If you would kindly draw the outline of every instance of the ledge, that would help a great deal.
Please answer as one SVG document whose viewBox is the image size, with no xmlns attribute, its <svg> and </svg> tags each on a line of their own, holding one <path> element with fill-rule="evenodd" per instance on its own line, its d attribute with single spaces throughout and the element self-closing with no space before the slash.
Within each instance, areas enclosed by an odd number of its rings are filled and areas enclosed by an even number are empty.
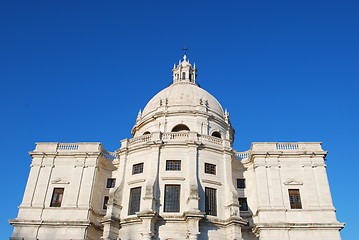
<svg viewBox="0 0 359 240">
<path fill-rule="evenodd" d="M 217 181 L 205 179 L 200 179 L 203 181 L 201 182 L 208 183 L 220 186 L 222 185 L 222 183 Z"/>
<path fill-rule="evenodd" d="M 143 182 L 147 181 L 143 178 L 139 179 L 138 179 L 127 182 L 128 185 L 130 185 Z"/>
<path fill-rule="evenodd" d="M 186 179 L 183 177 L 163 177 L 160 179 L 165 180 L 174 180 L 183 181 Z"/>
</svg>

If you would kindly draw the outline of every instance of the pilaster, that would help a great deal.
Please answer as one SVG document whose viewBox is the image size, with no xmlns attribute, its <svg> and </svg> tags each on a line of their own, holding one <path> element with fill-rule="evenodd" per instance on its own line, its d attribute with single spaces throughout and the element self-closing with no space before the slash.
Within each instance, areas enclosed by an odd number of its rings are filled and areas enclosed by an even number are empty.
<svg viewBox="0 0 359 240">
<path fill-rule="evenodd" d="M 147 164 L 145 167 L 145 171 L 152 173 L 149 175 L 145 185 L 143 200 L 141 204 L 141 212 L 147 212 L 156 211 L 157 203 L 158 199 L 156 199 L 156 193 L 158 181 L 158 176 L 160 156 L 160 152 L 161 144 L 160 145 L 161 133 L 159 132 L 155 133 L 154 132 L 152 136 L 153 138 L 153 144 L 151 144 L 151 148 L 149 156 L 150 159 L 152 159 L 151 164 Z"/>
<path fill-rule="evenodd" d="M 198 172 L 197 174 L 198 168 L 198 148 L 197 144 L 192 143 L 194 144 L 189 144 L 187 145 L 188 149 L 187 150 L 188 152 L 186 162 L 187 160 L 187 176 L 189 181 L 188 182 L 189 186 L 185 189 L 188 189 L 186 195 L 188 194 L 187 202 L 188 204 L 188 210 L 191 211 L 199 211 L 199 202 L 198 183 L 198 178 L 197 180 Z"/>
</svg>

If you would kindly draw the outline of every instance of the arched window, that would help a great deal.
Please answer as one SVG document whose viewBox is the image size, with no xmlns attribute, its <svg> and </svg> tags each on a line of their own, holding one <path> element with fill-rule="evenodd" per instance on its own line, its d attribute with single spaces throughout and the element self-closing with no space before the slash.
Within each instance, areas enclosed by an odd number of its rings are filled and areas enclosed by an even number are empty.
<svg viewBox="0 0 359 240">
<path fill-rule="evenodd" d="M 148 131 L 147 131 L 143 133 L 143 135 L 147 135 L 151 133 Z"/>
<path fill-rule="evenodd" d="M 187 78 L 184 76 L 186 75 L 185 72 L 182 72 L 182 79 L 183 79 Z"/>
<path fill-rule="evenodd" d="M 173 128 L 171 132 L 177 132 L 186 131 L 190 131 L 190 130 L 187 126 L 183 124 L 178 124 L 180 125 L 177 125 Z"/>
<path fill-rule="evenodd" d="M 221 138 L 221 136 L 220 132 L 216 131 L 215 130 L 212 134 L 212 136 L 219 138 Z"/>
</svg>

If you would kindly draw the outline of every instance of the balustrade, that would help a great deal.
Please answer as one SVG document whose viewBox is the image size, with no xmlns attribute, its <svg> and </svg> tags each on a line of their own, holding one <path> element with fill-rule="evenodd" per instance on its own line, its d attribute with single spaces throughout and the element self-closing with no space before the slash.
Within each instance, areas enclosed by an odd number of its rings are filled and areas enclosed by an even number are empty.
<svg viewBox="0 0 359 240">
<path fill-rule="evenodd" d="M 129 145 L 133 145 L 134 144 L 147 142 L 151 140 L 152 136 L 151 134 L 147 134 L 145 135 L 133 138 L 129 140 Z"/>
<path fill-rule="evenodd" d="M 203 141 L 208 142 L 213 144 L 222 145 L 223 141 L 221 138 L 211 136 L 207 135 L 201 135 L 202 142 Z"/>
<path fill-rule="evenodd" d="M 171 132 L 169 133 L 163 133 L 162 138 L 164 140 L 184 140 L 189 139 L 189 132 Z"/>
<path fill-rule="evenodd" d="M 73 144 L 59 143 L 57 147 L 57 151 L 66 150 L 77 150 L 79 149 L 79 145 L 77 144 Z"/>
<path fill-rule="evenodd" d="M 247 151 L 243 152 L 237 152 L 236 155 L 237 159 L 245 159 L 249 157 L 250 153 L 250 151 Z"/>
<path fill-rule="evenodd" d="M 281 150 L 295 150 L 299 149 L 298 143 L 276 143 L 276 149 Z"/>
<path fill-rule="evenodd" d="M 117 158 L 117 157 L 116 153 L 114 153 L 106 151 L 102 151 L 101 154 L 102 155 L 107 158 L 112 160 L 116 158 Z"/>
<path fill-rule="evenodd" d="M 128 140 L 128 146 L 131 146 L 152 141 L 157 139 L 165 142 L 170 141 L 183 141 L 187 140 L 198 141 L 198 140 L 203 142 L 204 143 L 208 143 L 216 145 L 223 145 L 223 139 L 211 136 L 205 135 L 199 135 L 195 132 L 186 131 L 182 132 L 168 132 L 158 135 L 158 137 L 153 137 L 154 133 L 137 137 Z"/>
</svg>

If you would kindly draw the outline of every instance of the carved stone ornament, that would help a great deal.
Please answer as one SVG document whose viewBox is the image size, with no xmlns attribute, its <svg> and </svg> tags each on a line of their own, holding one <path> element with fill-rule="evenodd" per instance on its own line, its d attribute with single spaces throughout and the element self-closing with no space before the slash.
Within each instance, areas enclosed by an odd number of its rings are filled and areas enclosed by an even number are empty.
<svg viewBox="0 0 359 240">
<path fill-rule="evenodd" d="M 67 181 L 64 181 L 66 180 L 59 178 L 57 178 L 52 181 L 50 182 L 53 184 L 68 184 L 71 182 Z"/>
<path fill-rule="evenodd" d="M 300 180 L 291 179 L 289 180 L 285 182 L 284 181 L 284 185 L 303 185 L 303 182 L 299 181 Z"/>
</svg>

